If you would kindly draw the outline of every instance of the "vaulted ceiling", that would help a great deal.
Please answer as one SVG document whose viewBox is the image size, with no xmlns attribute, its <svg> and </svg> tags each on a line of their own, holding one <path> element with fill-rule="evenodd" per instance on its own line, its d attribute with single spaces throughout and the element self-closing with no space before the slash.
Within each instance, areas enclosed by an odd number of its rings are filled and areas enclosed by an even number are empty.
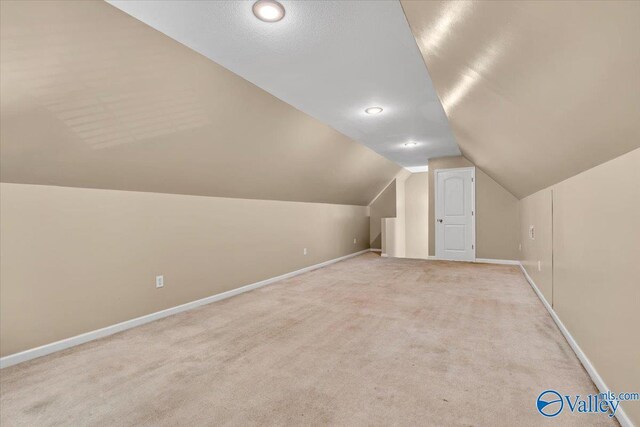
<svg viewBox="0 0 640 427">
<path fill-rule="evenodd" d="M 1 146 L 0 167 L 2 182 L 9 182 L 232 197 L 367 205 L 401 168 L 396 164 L 273 96 L 219 65 L 104 2 L 98 1 L 1 1 Z"/>
<path fill-rule="evenodd" d="M 522 197 L 639 147 L 640 143 L 640 1 L 413 1 L 401 0 L 403 8 L 463 154 L 515 195 Z"/>
<path fill-rule="evenodd" d="M 552 2 L 528 1 L 485 1 L 283 2 L 289 11 L 284 21 L 268 25 L 251 16 L 251 2 L 112 2 L 170 36 L 165 35 L 103 1 L 5 1 L 1 2 L 0 82 L 1 86 L 0 178 L 8 182 L 219 196 L 366 205 L 397 173 L 401 166 L 423 165 L 429 157 L 457 154 L 458 150 L 516 196 L 523 197 L 640 146 L 640 1 Z M 387 107 L 383 115 L 368 118 L 361 109 L 375 105 Z M 422 144 L 408 150 L 402 144 L 410 139 Z"/>
<path fill-rule="evenodd" d="M 429 77 L 425 65 L 398 1 L 359 0 L 281 1 L 287 13 L 280 22 L 262 22 L 252 14 L 252 1 L 215 1 L 107 0 L 112 4 L 262 88 L 273 95 L 405 167 L 425 166 L 429 158 L 460 154 L 443 109 Z M 364 109 L 376 106 L 383 107 L 383 113 L 369 116 Z M 405 146 L 409 142 L 417 145 Z"/>
</svg>

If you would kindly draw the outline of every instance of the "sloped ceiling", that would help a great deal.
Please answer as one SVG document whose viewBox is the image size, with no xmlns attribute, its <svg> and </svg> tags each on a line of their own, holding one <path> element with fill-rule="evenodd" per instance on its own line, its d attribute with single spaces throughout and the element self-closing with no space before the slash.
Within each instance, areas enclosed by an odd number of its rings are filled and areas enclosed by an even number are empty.
<svg viewBox="0 0 640 427">
<path fill-rule="evenodd" d="M 0 167 L 2 182 L 9 182 L 232 197 L 366 205 L 384 188 L 400 169 L 398 165 L 274 97 L 226 69 L 102 1 L 1 1 L 0 63 L 1 88 Z"/>
<path fill-rule="evenodd" d="M 399 2 L 395 1 L 346 1 L 340 0 L 300 1 L 280 0 L 287 11 L 282 21 L 267 24 L 255 18 L 251 10 L 254 1 L 220 0 L 216 1 L 108 0 L 108 2 L 191 48 L 295 107 L 405 167 L 425 166 L 429 158 L 461 154 L 459 150 Z M 363 109 L 378 105 L 385 110 L 379 115 L 367 115 Z M 415 146 L 404 146 L 409 142 L 416 142 Z"/>
<path fill-rule="evenodd" d="M 516 196 L 523 197 L 601 163 L 640 147 L 640 1 L 486 1 L 472 2 L 410 1 L 402 0 L 401 3 L 463 154 Z"/>
</svg>

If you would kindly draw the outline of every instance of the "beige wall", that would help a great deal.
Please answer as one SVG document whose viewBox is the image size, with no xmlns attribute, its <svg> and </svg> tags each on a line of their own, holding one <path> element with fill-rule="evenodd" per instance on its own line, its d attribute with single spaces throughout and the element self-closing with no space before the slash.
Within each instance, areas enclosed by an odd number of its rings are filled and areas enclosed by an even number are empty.
<svg viewBox="0 0 640 427">
<path fill-rule="evenodd" d="M 396 180 L 394 179 L 378 196 L 370 205 L 370 235 L 369 240 L 371 248 L 378 249 L 382 249 L 381 238 L 381 219 L 388 217 L 395 217 L 397 212 L 396 205 Z"/>
<path fill-rule="evenodd" d="M 428 211 L 429 203 L 428 172 L 422 173 L 413 173 L 405 182 L 405 235 L 406 249 L 405 256 L 409 258 L 419 258 L 426 259 L 428 256 L 428 241 L 429 215 Z"/>
<path fill-rule="evenodd" d="M 357 206 L 222 198 L 1 183 L 0 188 L 0 252 L 0 348 L 3 356 L 208 296 L 368 248 L 369 222 L 367 207 Z M 165 288 L 155 289 L 155 275 L 165 276 Z M 309 255 L 303 256 L 303 247 L 309 248 Z"/>
<path fill-rule="evenodd" d="M 383 216 L 381 232 L 381 242 L 382 252 L 385 256 L 394 257 L 427 258 L 428 236 L 428 177 L 426 173 L 413 174 L 404 168 L 395 177 L 395 192 L 387 194 L 388 198 L 380 201 L 384 203 L 389 213 L 394 210 L 389 207 L 395 202 L 395 210 L 393 215 Z M 372 219 L 372 224 L 379 224 L 376 213 L 376 220 Z M 390 199 L 394 195 L 394 200 Z"/>
<path fill-rule="evenodd" d="M 518 246 L 519 242 L 519 206 L 518 199 L 478 168 L 476 168 L 476 258 L 517 260 L 519 256 Z M 461 156 L 430 159 L 428 176 L 429 184 L 429 255 L 435 255 L 435 195 L 433 175 L 433 170 L 440 169 L 474 166 L 470 161 Z"/>
<path fill-rule="evenodd" d="M 520 236 L 522 247 L 520 260 L 537 286 L 549 303 L 553 306 L 552 267 L 552 189 L 545 189 L 520 200 L 521 212 Z M 534 240 L 529 237 L 529 226 L 534 226 Z"/>
<path fill-rule="evenodd" d="M 406 209 L 405 205 L 406 201 L 405 192 L 406 194 L 405 187 L 407 179 L 411 176 L 411 172 L 403 168 L 395 177 L 396 195 L 396 213 L 395 218 L 392 218 L 394 232 L 392 236 L 387 236 L 387 255 L 393 257 L 405 257 L 406 251 Z M 383 233 L 381 238 L 385 239 L 385 234 Z"/>
<path fill-rule="evenodd" d="M 549 210 L 553 212 L 553 235 L 539 232 L 536 238 L 537 248 L 532 251 L 538 257 L 553 258 L 553 305 L 555 311 L 609 388 L 614 391 L 637 391 L 640 384 L 640 336 L 637 330 L 640 319 L 640 148 L 566 180 L 521 201 L 523 221 L 521 225 L 522 234 L 526 233 L 531 218 L 543 218 L 543 224 L 548 221 Z M 636 403 L 621 404 L 634 423 L 640 426 L 640 405 Z M 531 263 L 526 262 L 527 271 L 536 281 L 536 272 Z M 547 278 L 543 278 L 541 286 L 547 286 Z M 529 253 L 525 253 L 523 259 L 530 258 Z"/>
</svg>

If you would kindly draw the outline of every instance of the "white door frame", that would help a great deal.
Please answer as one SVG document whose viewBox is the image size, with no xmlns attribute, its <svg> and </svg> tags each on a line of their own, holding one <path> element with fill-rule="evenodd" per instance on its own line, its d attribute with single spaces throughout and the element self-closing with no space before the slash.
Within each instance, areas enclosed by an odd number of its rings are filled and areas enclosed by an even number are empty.
<svg viewBox="0 0 640 427">
<path fill-rule="evenodd" d="M 472 219 L 471 223 L 472 231 L 472 261 L 476 261 L 476 203 L 475 199 L 476 169 L 475 167 L 462 167 L 458 168 L 454 168 L 438 169 L 434 170 L 434 181 L 435 201 L 433 222 L 435 229 L 435 258 L 438 259 L 438 238 L 441 232 L 439 227 L 437 227 L 438 206 L 440 202 L 440 200 L 438 189 L 438 174 L 442 172 L 465 171 L 472 171 L 471 201 L 472 209 Z"/>
</svg>

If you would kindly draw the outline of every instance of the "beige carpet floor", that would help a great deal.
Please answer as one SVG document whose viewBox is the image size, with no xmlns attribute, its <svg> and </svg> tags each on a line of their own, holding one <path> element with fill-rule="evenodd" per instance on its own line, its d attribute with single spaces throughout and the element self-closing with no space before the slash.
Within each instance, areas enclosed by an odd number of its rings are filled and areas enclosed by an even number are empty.
<svg viewBox="0 0 640 427">
<path fill-rule="evenodd" d="M 381 258 L 370 253 L 223 301 L 186 312 L 56 354 L 0 371 L 0 422 L 1 426 L 82 425 L 114 426 L 287 425 L 422 425 L 459 426 L 616 425 L 607 415 L 561 413 L 556 419 L 544 419 L 534 407 L 539 392 L 550 388 L 569 394 L 588 394 L 597 392 L 582 366 L 517 267 L 463 263 Z"/>
</svg>

